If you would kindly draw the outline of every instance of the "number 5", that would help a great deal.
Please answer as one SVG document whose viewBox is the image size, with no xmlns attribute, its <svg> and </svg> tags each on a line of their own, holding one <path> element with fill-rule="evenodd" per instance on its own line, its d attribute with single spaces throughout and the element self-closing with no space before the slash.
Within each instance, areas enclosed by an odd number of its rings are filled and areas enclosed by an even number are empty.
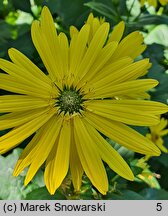
<svg viewBox="0 0 168 216">
<path fill-rule="evenodd" d="M 162 209 L 162 203 L 157 203 L 156 209 L 157 211 L 161 211 Z"/>
</svg>

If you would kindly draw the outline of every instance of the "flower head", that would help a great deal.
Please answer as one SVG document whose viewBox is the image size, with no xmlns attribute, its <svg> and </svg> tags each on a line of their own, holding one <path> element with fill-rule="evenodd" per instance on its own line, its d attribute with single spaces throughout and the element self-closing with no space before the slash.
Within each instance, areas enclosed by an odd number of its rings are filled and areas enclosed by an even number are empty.
<svg viewBox="0 0 168 216">
<path fill-rule="evenodd" d="M 168 0 L 140 0 L 141 6 L 144 6 L 145 3 L 148 3 L 149 6 L 152 6 L 156 8 L 159 2 L 162 6 L 165 6 L 168 2 Z"/>
<path fill-rule="evenodd" d="M 131 150 L 144 154 L 159 155 L 160 151 L 151 141 L 132 129 L 127 125 L 156 125 L 159 121 L 158 114 L 164 113 L 168 110 L 167 106 L 158 102 L 143 100 L 145 92 L 159 84 L 155 79 L 137 79 L 145 74 L 150 66 L 149 60 L 145 59 L 134 63 L 133 59 L 143 51 L 145 47 L 142 36 L 137 32 L 132 33 L 123 39 L 124 23 L 119 23 L 109 37 L 109 23 L 102 22 L 90 15 L 85 25 L 78 31 L 75 27 L 71 27 L 71 38 L 70 43 L 64 33 L 57 34 L 52 17 L 48 9 L 44 6 L 41 16 L 41 20 L 33 22 L 31 31 L 33 42 L 47 70 L 47 76 L 24 55 L 12 47 L 9 51 L 9 55 L 12 62 L 0 58 L 0 67 L 5 73 L 0 73 L 0 88 L 16 94 L 0 96 L 0 112 L 5 114 L 0 117 L 0 130 L 13 128 L 0 138 L 0 153 L 4 153 L 15 147 L 31 135 L 34 136 L 23 151 L 16 165 L 14 172 L 15 176 L 19 175 L 25 167 L 29 167 L 25 180 L 25 186 L 30 182 L 40 167 L 45 163 L 44 180 L 49 191 L 52 195 L 60 185 L 70 169 L 75 190 L 80 189 L 83 172 L 88 176 L 94 186 L 104 195 L 108 189 L 108 182 L 106 172 L 102 161 L 106 162 L 116 173 L 129 180 L 134 180 L 132 171 L 123 159 L 100 134 L 101 133 Z"/>
<path fill-rule="evenodd" d="M 155 143 L 162 152 L 168 153 L 168 149 L 164 146 L 164 141 L 162 137 L 168 134 L 168 129 L 164 129 L 167 127 L 168 123 L 167 119 L 161 118 L 160 122 L 157 125 L 153 126 L 152 126 L 148 129 L 150 129 L 150 133 L 147 134 L 147 137 L 154 143 Z"/>
</svg>

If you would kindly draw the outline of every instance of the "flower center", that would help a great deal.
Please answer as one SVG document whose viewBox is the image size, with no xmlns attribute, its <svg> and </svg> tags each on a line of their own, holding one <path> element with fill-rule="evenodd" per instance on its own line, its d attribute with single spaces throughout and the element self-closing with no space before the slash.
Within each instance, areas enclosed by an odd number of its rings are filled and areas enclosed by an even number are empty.
<svg viewBox="0 0 168 216">
<path fill-rule="evenodd" d="M 64 112 L 64 114 L 68 113 L 69 111 L 69 114 L 74 114 L 72 113 L 79 112 L 83 109 L 82 107 L 82 103 L 83 101 L 82 96 L 79 91 L 75 91 L 77 90 L 73 87 L 67 88 L 69 87 L 63 87 L 65 88 L 61 91 L 60 92 L 59 96 L 55 99 L 57 99 L 56 106 L 58 106 L 60 111 L 60 112 Z"/>
</svg>

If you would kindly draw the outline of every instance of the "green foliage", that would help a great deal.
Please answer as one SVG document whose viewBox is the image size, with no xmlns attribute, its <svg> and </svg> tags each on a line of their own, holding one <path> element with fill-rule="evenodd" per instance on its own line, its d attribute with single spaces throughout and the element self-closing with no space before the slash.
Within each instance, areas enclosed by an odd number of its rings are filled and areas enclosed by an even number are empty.
<svg viewBox="0 0 168 216">
<path fill-rule="evenodd" d="M 104 16 L 110 19 L 117 21 L 118 14 L 116 10 L 112 7 L 110 7 L 107 5 L 103 3 L 99 2 L 89 2 L 83 5 L 87 6 L 92 9 L 100 13 Z"/>
<path fill-rule="evenodd" d="M 65 196 L 58 190 L 56 194 L 52 196 L 52 195 L 49 194 L 46 188 L 47 187 L 44 187 L 36 189 L 29 193 L 27 195 L 25 198 L 27 200 L 64 200 L 65 198 Z"/>
<path fill-rule="evenodd" d="M 44 186 L 43 175 L 42 171 L 40 170 L 36 175 L 32 182 L 26 188 L 24 185 L 24 179 L 26 175 L 26 170 L 22 172 L 20 176 L 16 177 L 15 177 L 12 175 L 14 167 L 22 150 L 20 149 L 15 149 L 14 151 L 7 156 L 6 157 L 0 156 L 0 162 L 1 166 L 0 173 L 0 184 L 4 186 L 0 187 L 0 199 L 6 200 L 8 199 L 10 200 L 15 199 L 20 200 L 18 199 L 23 199 L 33 190 Z"/>
<path fill-rule="evenodd" d="M 10 38 L 12 34 L 11 35 L 12 30 L 12 26 L 11 26 L 4 21 L 0 21 L 0 30 L 1 28 L 0 35 L 0 43 L 4 43 Z"/>
<path fill-rule="evenodd" d="M 73 0 L 73 4 L 71 0 L 56 0 L 58 1 L 52 0 L 47 0 L 49 1 L 44 1 L 43 0 L 42 5 L 47 5 L 50 9 L 53 15 L 54 13 L 58 14 L 61 18 L 66 27 L 69 27 L 70 25 L 81 26 L 84 21 L 85 21 L 88 14 L 88 9 L 83 5 L 88 1 L 86 0 Z"/>
<path fill-rule="evenodd" d="M 0 156 L 0 162 L 1 166 L 0 173 L 0 181 L 2 186 L 3 184 L 3 187 L 0 187 L 0 198 L 3 199 L 19 199 L 23 198 L 22 191 L 24 191 L 23 182 L 23 177 L 19 176 L 18 179 L 12 176 L 13 166 L 14 168 L 14 162 L 15 164 L 17 160 L 19 155 L 19 151 L 15 150 L 14 150 L 12 154 L 11 154 L 6 157 Z"/>
<path fill-rule="evenodd" d="M 15 9 L 15 10 L 19 10 L 18 9 L 26 12 L 31 13 L 31 7 L 30 0 L 24 0 L 20 1 L 16 0 L 13 0 L 13 5 Z"/>
<path fill-rule="evenodd" d="M 168 36 L 168 25 L 162 24 L 163 25 L 158 25 L 156 26 L 152 29 L 151 30 L 148 34 L 145 39 L 145 41 L 147 44 L 151 44 L 156 43 L 162 45 L 166 47 L 168 47 L 167 34 Z"/>
<path fill-rule="evenodd" d="M 145 190 L 141 191 L 140 195 L 142 195 L 145 199 L 150 200 L 168 200 L 168 192 L 163 189 L 158 190 L 156 189 L 146 188 L 148 189 L 143 189 Z"/>
<path fill-rule="evenodd" d="M 129 190 L 125 190 L 121 191 L 121 192 L 117 194 L 116 193 L 109 195 L 111 196 L 107 195 L 106 198 L 108 200 L 144 200 L 144 197 L 137 193 L 133 191 Z"/>
</svg>

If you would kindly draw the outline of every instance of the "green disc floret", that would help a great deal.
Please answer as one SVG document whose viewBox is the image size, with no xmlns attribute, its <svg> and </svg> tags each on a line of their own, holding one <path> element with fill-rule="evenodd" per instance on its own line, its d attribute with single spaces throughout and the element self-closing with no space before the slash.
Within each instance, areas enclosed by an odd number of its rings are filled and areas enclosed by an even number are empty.
<svg viewBox="0 0 168 216">
<path fill-rule="evenodd" d="M 83 100 L 82 99 L 82 95 L 80 95 L 79 91 L 76 91 L 76 89 L 72 87 L 70 88 L 65 87 L 60 93 L 58 97 L 57 98 L 56 106 L 58 106 L 60 110 L 60 112 L 64 112 L 65 114 L 67 113 L 72 114 L 76 112 L 80 112 L 80 111 L 82 108 L 82 104 Z"/>
</svg>

